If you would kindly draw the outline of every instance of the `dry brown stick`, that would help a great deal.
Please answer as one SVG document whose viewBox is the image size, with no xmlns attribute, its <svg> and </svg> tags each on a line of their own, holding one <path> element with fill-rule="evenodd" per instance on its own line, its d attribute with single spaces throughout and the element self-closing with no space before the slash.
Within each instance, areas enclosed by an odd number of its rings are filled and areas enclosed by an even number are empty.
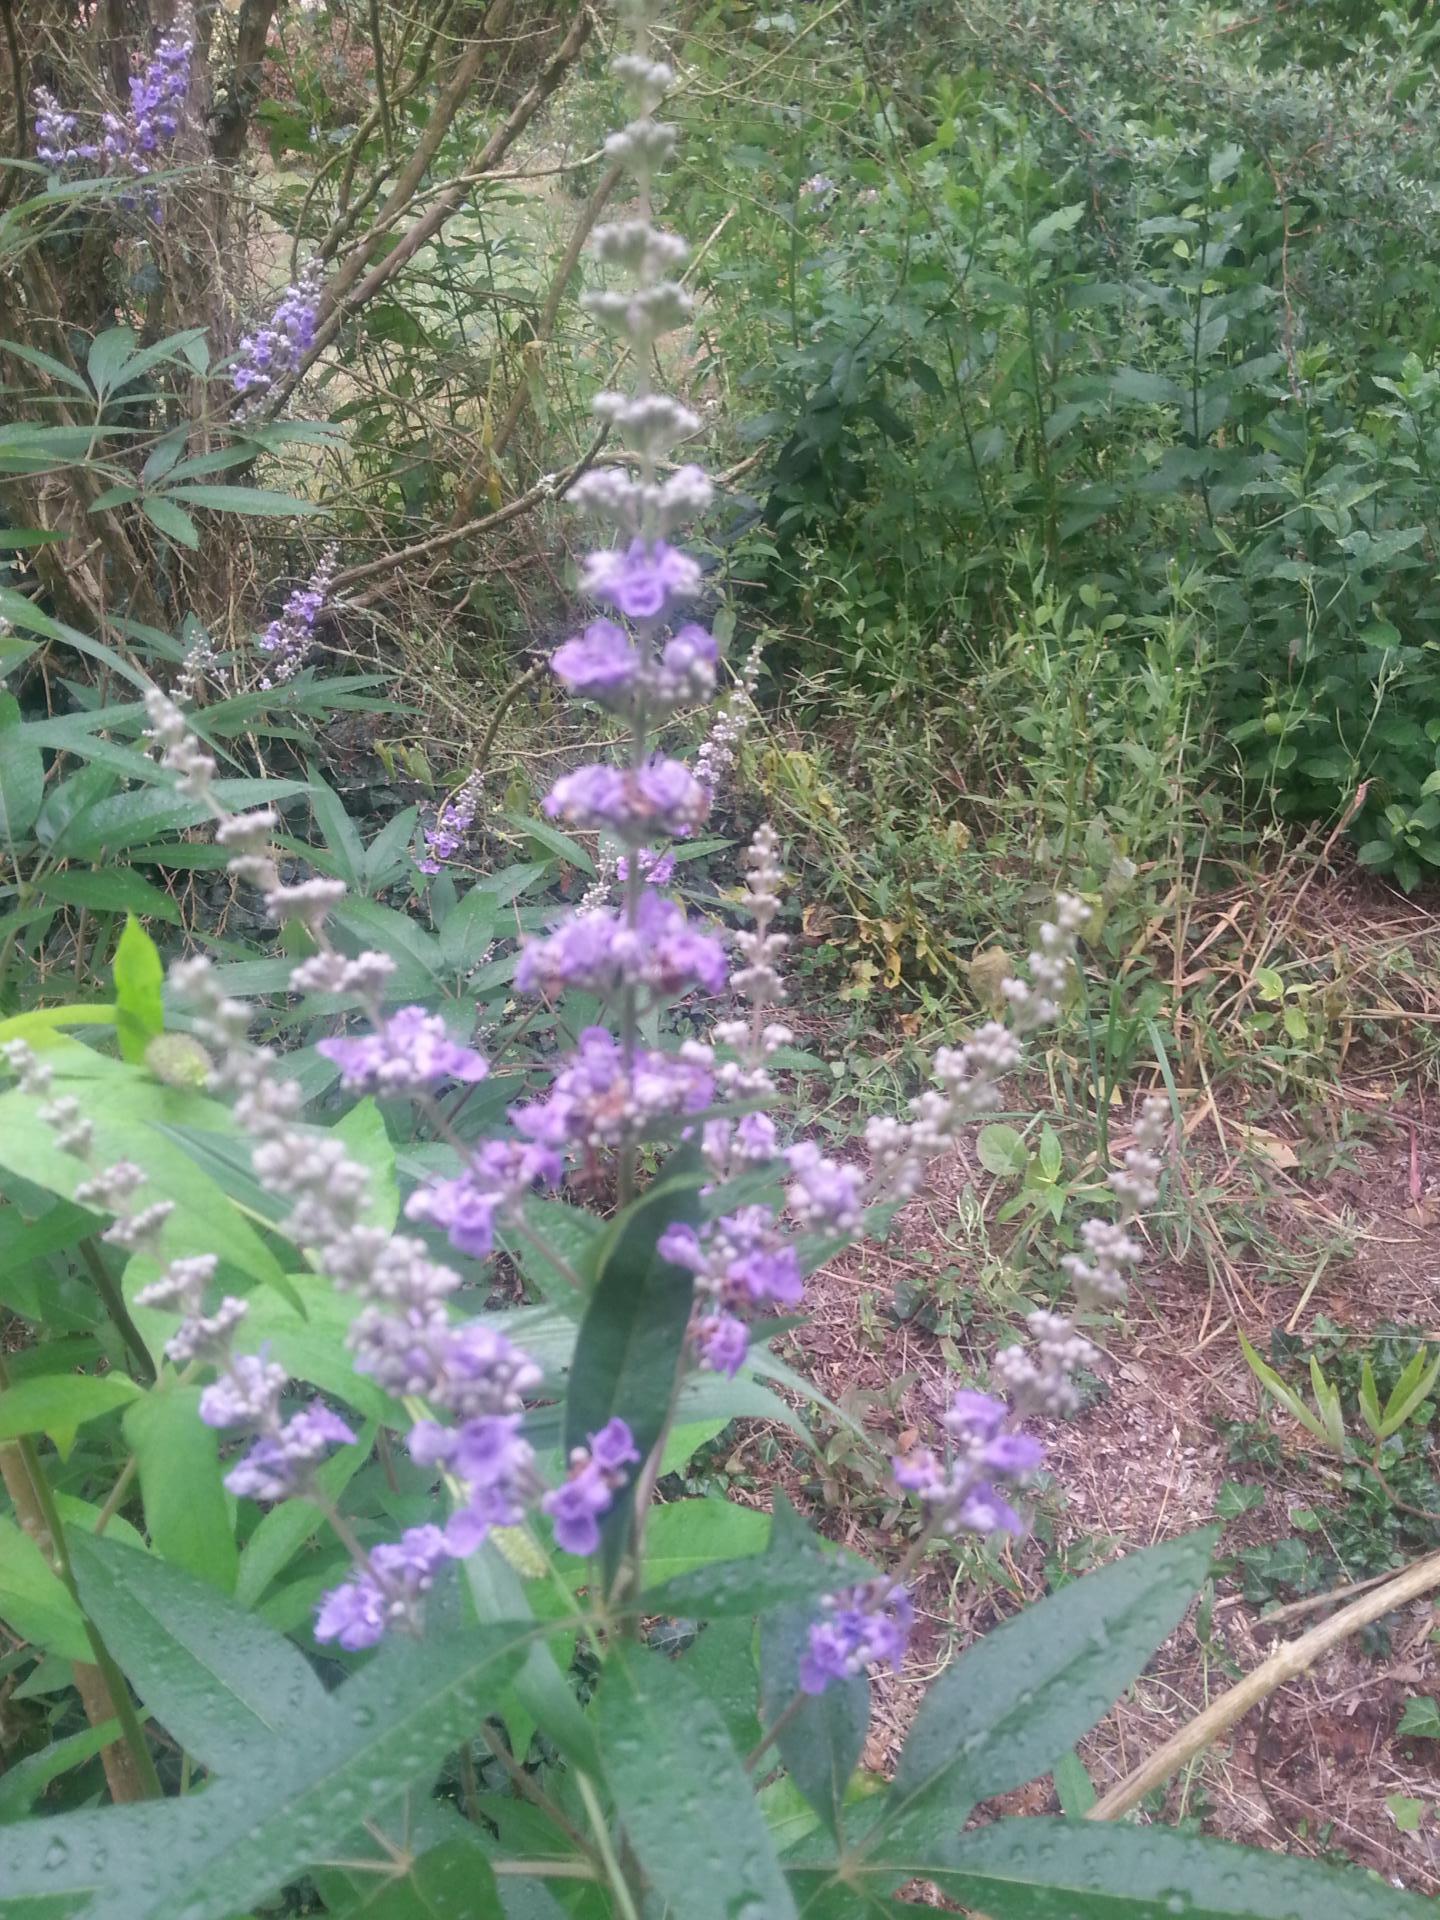
<svg viewBox="0 0 1440 1920">
<path fill-rule="evenodd" d="M 580 10 L 559 49 L 482 150 L 465 180 L 453 182 L 400 237 L 392 250 L 365 273 L 366 262 L 392 217 L 390 210 L 401 194 L 405 204 L 414 197 L 444 127 L 431 139 L 443 108 L 439 105 L 424 138 L 371 229 L 345 261 L 324 292 L 322 311 L 329 310 L 317 329 L 313 345 L 295 372 L 275 386 L 267 400 L 266 413 L 276 412 L 308 370 L 335 337 L 347 316 L 365 304 L 428 243 L 458 210 L 470 191 L 469 174 L 490 172 L 564 78 L 592 29 L 592 17 L 587 5 Z M 469 47 L 451 87 L 443 97 L 452 118 L 470 84 L 484 44 Z"/>
<path fill-rule="evenodd" d="M 502 507 L 459 527 L 446 529 L 422 541 L 347 569 L 335 576 L 334 589 L 339 592 L 381 574 L 440 553 L 460 541 L 492 530 L 516 518 L 548 499 L 559 497 L 592 462 L 604 441 L 603 433 L 573 466 L 560 475 L 548 476 Z"/>
<path fill-rule="evenodd" d="M 120 1732 L 114 1701 L 102 1670 L 93 1663 L 77 1661 L 71 1663 L 74 1679 L 88 1723 L 94 1729 L 117 1721 L 115 1739 L 99 1752 L 112 1800 L 117 1804 L 132 1803 L 147 1797 L 133 1757 Z M 0 1476 L 9 1494 L 20 1525 L 50 1563 L 53 1551 L 48 1527 L 38 1503 L 22 1451 L 17 1442 L 0 1443 Z"/>
<path fill-rule="evenodd" d="M 1440 1587 L 1440 1552 L 1425 1557 L 1369 1594 L 1357 1599 L 1329 1620 L 1277 1648 L 1262 1664 L 1222 1695 L 1101 1798 L 1085 1817 L 1095 1820 L 1119 1819 L 1283 1684 L 1306 1672 L 1325 1653 L 1364 1627 L 1405 1603 Z"/>
</svg>

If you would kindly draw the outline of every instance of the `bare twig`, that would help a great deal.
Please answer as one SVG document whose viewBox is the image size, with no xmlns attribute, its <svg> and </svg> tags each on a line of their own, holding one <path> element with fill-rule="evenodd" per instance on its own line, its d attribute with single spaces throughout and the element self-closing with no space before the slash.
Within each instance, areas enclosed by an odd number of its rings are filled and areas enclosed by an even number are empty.
<svg viewBox="0 0 1440 1920">
<path fill-rule="evenodd" d="M 1440 1587 L 1440 1553 L 1431 1554 L 1344 1609 L 1334 1617 L 1276 1649 L 1261 1665 L 1222 1695 L 1101 1798 L 1085 1817 L 1096 1820 L 1119 1819 L 1281 1686 L 1305 1672 L 1330 1649 L 1398 1607 Z"/>
</svg>

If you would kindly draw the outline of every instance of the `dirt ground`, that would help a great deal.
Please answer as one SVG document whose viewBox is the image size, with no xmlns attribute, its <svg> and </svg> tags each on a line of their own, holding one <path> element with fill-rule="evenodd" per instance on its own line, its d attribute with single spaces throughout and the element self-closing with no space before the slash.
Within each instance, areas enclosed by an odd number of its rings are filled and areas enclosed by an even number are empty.
<svg viewBox="0 0 1440 1920">
<path fill-rule="evenodd" d="M 1234 1097 L 1190 1099 L 1178 1179 L 1188 1188 L 1190 1236 L 1180 1258 L 1160 1255 L 1141 1273 L 1124 1316 L 1098 1332 L 1104 1390 L 1078 1417 L 1047 1430 L 1050 1482 L 1040 1495 L 1037 1533 L 992 1567 L 930 1563 L 918 1586 L 919 1625 L 904 1674 L 879 1686 L 867 1765 L 888 1771 L 929 1680 L 964 1646 L 1046 1585 L 1057 1563 L 1071 1572 L 1212 1522 L 1225 1479 L 1262 1483 L 1265 1503 L 1227 1526 L 1224 1551 L 1293 1535 L 1295 1507 L 1325 1513 L 1324 1465 L 1286 1414 L 1266 1410 L 1237 1341 L 1238 1328 L 1264 1353 L 1276 1327 L 1305 1334 L 1318 1315 L 1361 1334 L 1390 1321 L 1440 1339 L 1440 1105 L 1398 1052 L 1381 1059 L 1356 1042 L 1330 1113 L 1362 1116 L 1322 1178 L 1295 1127 Z M 1395 1735 L 1408 1697 L 1440 1694 L 1435 1600 L 1416 1601 L 1388 1621 L 1388 1650 L 1377 1657 L 1349 1639 L 1243 1720 L 1166 1789 L 1166 1821 L 1198 1816 L 1206 1831 L 1249 1844 L 1311 1856 L 1346 1856 L 1417 1892 L 1440 1893 L 1440 1741 Z M 974 1200 L 993 1185 L 970 1153 L 962 1152 L 941 1183 L 901 1212 L 886 1243 L 860 1248 L 810 1281 L 806 1325 L 792 1336 L 794 1361 L 887 1452 L 933 1437 L 959 1361 L 982 1374 L 995 1329 L 981 1314 L 946 1339 L 927 1329 L 911 1304 L 938 1271 L 978 1271 L 994 1249 Z M 1125 1700 L 1081 1747 L 1081 1758 L 1102 1794 L 1269 1652 L 1333 1612 L 1310 1596 L 1269 1628 L 1233 1578 L 1221 1577 L 1203 1639 L 1193 1610 Z M 1368 956 L 1406 1007 L 1426 1006 L 1437 923 L 1429 911 L 1385 894 L 1382 907 L 1350 879 L 1308 896 L 1290 931 L 1303 954 L 1308 929 L 1329 946 L 1364 915 Z M 897 1513 L 878 1470 L 841 1441 L 829 1466 L 796 1489 L 827 1531 L 882 1561 L 897 1557 Z M 1285 1445 L 1281 1466 L 1230 1464 L 1215 1420 L 1268 1420 Z M 1220 1226 L 1218 1198 L 1264 1222 L 1262 1252 Z M 1048 1778 L 985 1812 L 1059 1810 Z M 1386 1802 L 1398 1794 L 1424 1803 L 1417 1831 L 1401 1831 Z M 1367 975 L 1362 999 L 1382 991 Z"/>
</svg>

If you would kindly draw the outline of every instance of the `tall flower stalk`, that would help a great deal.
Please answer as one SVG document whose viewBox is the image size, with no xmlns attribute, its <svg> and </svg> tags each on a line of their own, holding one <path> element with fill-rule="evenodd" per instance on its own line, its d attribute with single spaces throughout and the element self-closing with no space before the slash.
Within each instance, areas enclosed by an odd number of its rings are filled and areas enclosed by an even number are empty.
<svg viewBox="0 0 1440 1920">
<path fill-rule="evenodd" d="M 546 1487 L 528 1428 L 547 1375 L 489 1316 L 458 1312 L 464 1269 L 433 1259 L 422 1239 L 368 1224 L 368 1175 L 336 1138 L 301 1123 L 299 1087 L 248 1034 L 248 1008 L 225 995 L 207 961 L 184 961 L 170 975 L 252 1146 L 255 1178 L 290 1209 L 280 1229 L 330 1282 L 360 1303 L 348 1336 L 354 1364 L 407 1409 L 410 1457 L 445 1483 L 450 1516 L 369 1548 L 326 1506 L 355 1567 L 321 1602 L 315 1631 L 351 1649 L 373 1644 L 393 1623 L 419 1629 L 425 1594 L 448 1560 L 468 1558 L 495 1529 L 549 1523 L 562 1550 L 590 1556 L 623 1489 L 633 1493 L 635 1517 L 609 1600 L 626 1592 L 643 1547 L 644 1515 L 687 1375 L 740 1373 L 767 1318 L 800 1307 L 808 1267 L 865 1231 L 873 1210 L 906 1199 L 1023 1062 L 1026 1039 L 1057 1019 L 1072 984 L 1086 907 L 1062 895 L 1020 976 L 1002 983 L 1006 1016 L 934 1055 L 931 1084 L 903 1114 L 870 1121 L 862 1155 L 843 1159 L 792 1133 L 775 1109 L 786 1047 L 782 847 L 762 823 L 745 853 L 744 925 L 727 936 L 665 892 L 678 845 L 706 820 L 721 753 L 711 751 L 706 778 L 657 749 L 657 730 L 679 709 L 713 697 L 719 657 L 714 635 L 687 615 L 701 569 L 671 537 L 712 498 L 702 469 L 661 463 L 699 428 L 695 415 L 652 383 L 658 340 L 688 318 L 683 242 L 655 224 L 651 207 L 676 129 L 655 117 L 675 78 L 655 50 L 652 0 L 627 0 L 633 43 L 614 63 L 632 98 L 633 119 L 606 144 L 635 180 L 634 210 L 592 236 L 607 282 L 585 304 L 629 346 L 631 386 L 594 402 L 630 446 L 630 464 L 585 475 L 571 496 L 616 536 L 585 556 L 580 584 L 599 610 L 555 650 L 550 665 L 563 688 L 621 722 L 622 753 L 564 773 L 543 803 L 547 815 L 600 838 L 599 868 L 623 882 L 618 906 L 603 887 L 521 945 L 515 990 L 551 1002 L 572 991 L 599 998 L 608 1016 L 548 1063 L 549 1083 L 508 1107 L 506 1130 L 475 1145 L 451 1131 L 439 1095 L 488 1077 L 491 1062 L 422 1007 L 390 1007 L 390 960 L 335 951 L 326 928 L 346 889 L 335 879 L 283 880 L 271 845 L 279 823 L 268 809 L 232 817 L 216 800 L 213 765 L 178 706 L 156 691 L 148 701 L 155 745 L 184 792 L 210 805 L 233 877 L 259 889 L 273 924 L 298 930 L 315 950 L 293 970 L 293 990 L 358 999 L 365 1029 L 320 1040 L 348 1092 L 407 1099 L 454 1153 L 457 1171 L 411 1193 L 406 1216 L 443 1233 L 459 1262 L 489 1263 L 502 1233 L 537 1245 L 526 1201 L 581 1172 L 624 1207 L 639 1184 L 641 1146 L 679 1132 L 701 1156 L 706 1192 L 697 1220 L 667 1225 L 654 1249 L 692 1301 L 665 1413 L 642 1450 L 619 1414 L 572 1447 L 560 1483 Z M 895 1461 L 895 1483 L 923 1509 L 917 1541 L 894 1571 L 835 1595 L 814 1628 L 796 1683 L 805 1692 L 903 1653 L 914 1610 L 905 1583 L 936 1536 L 1020 1529 L 1009 1494 L 1039 1467 L 1043 1451 L 1021 1420 L 1074 1405 L 1073 1375 L 1093 1351 L 1068 1320 L 1048 1311 L 1031 1316 L 1031 1341 L 995 1356 L 990 1395 L 966 1388 L 944 1416 L 945 1446 Z M 226 1481 L 243 1498 L 321 1500 L 316 1468 L 352 1430 L 319 1400 L 293 1407 L 290 1382 L 265 1353 L 240 1350 L 246 1302 L 213 1294 L 216 1260 L 172 1259 L 141 1302 L 181 1316 L 165 1351 L 177 1366 L 210 1370 L 201 1417 L 247 1443 Z M 1165 1113 L 1150 1107 L 1115 1187 L 1121 1217 L 1088 1223 L 1067 1272 L 1085 1298 L 1112 1305 L 1140 1251 L 1125 1222 L 1154 1199 Z M 136 1204 L 133 1168 L 99 1169 L 92 1199 L 116 1215 L 107 1238 L 163 1252 L 166 1203 Z M 706 1038 L 656 1045 L 654 1017 L 682 996 L 733 996 Z M 452 854 L 474 811 L 467 787 L 427 834 L 427 868 Z M 288 619 L 278 666 L 305 644 L 322 592 L 314 581 Z M 73 1113 L 52 1116 L 65 1150 L 83 1151 Z"/>
</svg>

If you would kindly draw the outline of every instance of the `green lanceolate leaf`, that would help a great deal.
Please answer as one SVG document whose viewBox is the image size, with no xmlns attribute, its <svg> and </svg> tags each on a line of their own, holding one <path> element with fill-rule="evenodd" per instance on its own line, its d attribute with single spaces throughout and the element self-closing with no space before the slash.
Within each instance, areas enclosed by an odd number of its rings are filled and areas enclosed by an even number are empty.
<svg viewBox="0 0 1440 1920">
<path fill-rule="evenodd" d="M 686 1920 L 791 1919 L 796 1911 L 749 1780 L 718 1713 L 673 1663 L 650 1651 L 620 1645 L 611 1650 L 599 1683 L 598 1718 L 607 1776 L 622 1826 L 645 1875 L 659 1897 Z"/>
<path fill-rule="evenodd" d="M 1143 1828 L 1039 1818 L 1006 1820 L 964 1836 L 949 1848 L 949 1869 L 934 1876 L 946 1892 L 997 1920 L 1184 1920 L 1310 1920 L 1311 1916 L 1330 1914 L 1356 1920 L 1433 1920 L 1432 1902 L 1399 1892 L 1361 1874 L 1149 1827 Z"/>
<path fill-rule="evenodd" d="M 234 1590 L 238 1557 L 230 1504 L 223 1487 L 216 1432 L 198 1418 L 199 1387 L 178 1385 L 171 1380 L 130 1405 L 124 1420 L 125 1437 L 137 1460 L 146 1529 L 152 1546 L 168 1561 L 227 1593 Z"/>
<path fill-rule="evenodd" d="M 1133 1554 L 1071 1584 L 998 1627 L 954 1662 L 930 1688 L 905 1744 L 890 1793 L 878 1851 L 888 1862 L 896 1846 L 911 1852 L 918 1837 L 936 1841 L 957 1835 L 970 1808 L 982 1799 L 1013 1789 L 1049 1770 L 1106 1713 L 1180 1621 L 1207 1574 L 1216 1534 L 1213 1528 Z"/>
<path fill-rule="evenodd" d="M 171 895 L 128 868 L 96 869 L 72 869 L 43 876 L 36 882 L 46 899 L 106 912 L 129 912 L 180 923 L 180 910 Z"/>
<path fill-rule="evenodd" d="M 637 1605 L 645 1612 L 703 1619 L 762 1614 L 791 1603 L 812 1603 L 824 1594 L 866 1578 L 874 1571 L 858 1558 L 823 1541 L 800 1522 L 781 1495 L 768 1531 L 769 1539 L 756 1552 L 686 1568 L 646 1590 Z M 732 1555 L 740 1539 L 748 1545 L 765 1523 L 762 1516 L 719 1500 L 679 1503 L 659 1510 L 647 1527 L 647 1571 L 663 1569 L 667 1542 L 676 1553 L 686 1547 L 686 1538 L 672 1539 L 677 1522 L 658 1525 L 665 1515 L 695 1511 L 687 1532 L 695 1538 L 689 1550 L 698 1555 L 701 1529 Z M 715 1509 L 728 1516 L 722 1523 Z"/>
<path fill-rule="evenodd" d="M 659 1438 L 668 1417 L 686 1335 L 693 1292 L 693 1276 L 660 1256 L 655 1243 L 670 1224 L 698 1220 L 700 1175 L 688 1151 L 674 1157 L 664 1177 L 621 1216 L 616 1233 L 604 1257 L 576 1341 L 564 1419 L 564 1445 L 567 1455 L 616 1416 L 628 1423 L 643 1461 Z M 620 1493 L 604 1524 L 606 1563 L 613 1570 L 629 1526 L 632 1501 Z"/>
<path fill-rule="evenodd" d="M 424 1636 L 394 1636 L 362 1671 L 308 1715 L 303 1735 L 276 1741 L 261 1765 L 248 1767 L 183 1800 L 85 1812 L 15 1828 L 5 1836 L 8 1899 L 89 1895 L 88 1920 L 227 1920 L 243 1915 L 316 1862 L 333 1858 L 336 1843 L 383 1814 L 412 1782 L 428 1786 L 447 1751 L 472 1732 L 504 1685 L 533 1627 L 478 1628 L 461 1617 L 453 1582 L 447 1595 L 433 1593 Z"/>
<path fill-rule="evenodd" d="M 149 1042 L 164 1031 L 163 1000 L 164 968 L 158 949 L 133 914 L 127 914 L 126 925 L 118 944 L 113 965 L 117 1038 L 122 1058 L 135 1064 L 143 1061 Z"/>
<path fill-rule="evenodd" d="M 845 1792 L 861 1756 L 869 1724 L 870 1684 L 864 1673 L 834 1684 L 818 1697 L 799 1692 L 799 1673 L 812 1622 L 818 1618 L 818 1598 L 807 1598 L 797 1605 L 781 1606 L 761 1618 L 760 1663 L 762 1720 L 766 1726 L 779 1726 L 775 1747 L 795 1786 L 835 1834 L 840 1834 Z M 829 1561 L 833 1583 L 835 1568 L 809 1528 L 783 1497 L 777 1500 L 769 1559 L 779 1568 L 789 1553 L 812 1568 Z"/>
<path fill-rule="evenodd" d="M 54 1742 L 44 1749 L 10 1765 L 0 1777 L 0 1825 L 26 1816 L 35 1801 L 53 1781 L 90 1759 L 121 1737 L 119 1719 L 111 1719 L 96 1727 L 88 1728 Z"/>
<path fill-rule="evenodd" d="M 212 1585 L 149 1554 L 72 1529 L 70 1549 L 85 1608 L 148 1710 L 191 1755 L 222 1776 L 262 1767 L 272 1759 L 277 1742 L 303 1736 L 312 1715 L 326 1707 L 325 1689 L 303 1656 L 287 1640 L 220 1595 Z"/>
<path fill-rule="evenodd" d="M 66 1659 L 92 1661 L 93 1652 L 79 1607 L 35 1542 L 12 1520 L 0 1515 L 0 1618 L 18 1637 Z"/>
<path fill-rule="evenodd" d="M 0 1393 L 0 1440 L 8 1440 L 29 1434 L 47 1434 L 63 1457 L 68 1455 L 79 1427 L 135 1400 L 141 1391 L 129 1378 L 116 1373 L 99 1378 L 73 1374 L 55 1374 L 23 1380 Z"/>
<path fill-rule="evenodd" d="M 44 792 L 44 766 L 40 749 L 26 736 L 18 702 L 12 694 L 0 692 L 0 844 L 13 847 L 28 836 L 40 810 Z"/>
</svg>

